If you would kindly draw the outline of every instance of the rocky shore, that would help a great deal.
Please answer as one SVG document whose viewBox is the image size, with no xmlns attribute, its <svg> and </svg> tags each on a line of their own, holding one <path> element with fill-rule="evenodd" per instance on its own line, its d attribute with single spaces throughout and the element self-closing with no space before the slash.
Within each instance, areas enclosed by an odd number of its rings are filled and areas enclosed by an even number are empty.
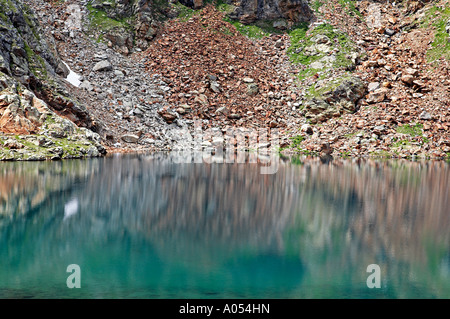
<svg viewBox="0 0 450 319">
<path fill-rule="evenodd" d="M 200 120 L 202 129 L 224 132 L 229 128 L 240 128 L 278 130 L 281 139 L 278 145 L 264 145 L 282 153 L 317 155 L 422 158 L 448 158 L 450 153 L 450 79 L 449 75 L 450 3 L 442 0 L 420 5 L 411 0 L 403 4 L 364 1 L 265 1 L 261 8 L 249 1 L 169 1 L 162 4 L 156 1 L 97 1 L 75 0 L 62 1 L 42 0 L 4 0 L 5 4 L 0 10 L 2 34 L 0 46 L 0 160 L 36 160 L 100 156 L 108 152 L 173 150 L 192 147 L 191 141 L 185 138 Z M 70 70 L 77 81 L 67 81 Z"/>
</svg>

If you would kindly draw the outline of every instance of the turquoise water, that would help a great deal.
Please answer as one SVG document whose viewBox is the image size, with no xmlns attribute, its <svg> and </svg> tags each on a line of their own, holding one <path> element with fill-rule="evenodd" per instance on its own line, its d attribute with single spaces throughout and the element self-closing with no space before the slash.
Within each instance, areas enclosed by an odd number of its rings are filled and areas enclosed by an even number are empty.
<svg viewBox="0 0 450 319">
<path fill-rule="evenodd" d="M 275 175 L 261 175 L 258 164 L 177 164 L 169 155 L 124 155 L 91 160 L 21 163 L 0 163 L 0 298 L 450 298 L 450 164 L 443 162 L 430 162 L 339 160 L 323 163 L 317 159 L 282 159 Z M 69 264 L 78 264 L 81 270 L 81 288 L 69 289 L 66 284 Z M 380 265 L 380 288 L 368 288 L 366 282 L 370 263 Z"/>
</svg>

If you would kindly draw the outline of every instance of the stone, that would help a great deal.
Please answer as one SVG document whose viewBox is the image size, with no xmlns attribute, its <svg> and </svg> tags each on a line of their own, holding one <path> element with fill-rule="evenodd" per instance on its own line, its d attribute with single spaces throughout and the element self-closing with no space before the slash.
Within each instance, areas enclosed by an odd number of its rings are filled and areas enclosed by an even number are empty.
<svg viewBox="0 0 450 319">
<path fill-rule="evenodd" d="M 380 88 L 382 89 L 378 89 L 370 93 L 367 99 L 367 103 L 377 103 L 382 102 L 385 100 L 388 89 L 384 88 Z"/>
<path fill-rule="evenodd" d="M 86 154 L 89 157 L 97 157 L 99 156 L 99 152 L 97 148 L 95 146 L 91 146 L 87 149 Z"/>
<path fill-rule="evenodd" d="M 195 97 L 194 101 L 197 103 L 201 104 L 201 105 L 205 106 L 209 105 L 208 99 L 206 95 L 202 94 L 199 94 L 199 95 Z"/>
<path fill-rule="evenodd" d="M 181 115 L 187 114 L 185 113 L 188 111 L 185 111 L 187 110 L 181 107 L 180 107 L 176 109 L 176 112 L 180 114 Z"/>
<path fill-rule="evenodd" d="M 352 77 L 347 79 L 342 80 L 341 84 L 334 89 L 330 89 L 330 91 L 325 92 L 321 97 L 313 98 L 305 103 L 304 113 L 305 111 L 305 117 L 311 120 L 311 123 L 315 123 L 324 121 L 335 116 L 340 116 L 342 112 L 353 113 L 356 109 L 356 102 L 363 97 L 367 88 L 366 84 L 360 79 L 356 77 Z"/>
<path fill-rule="evenodd" d="M 424 120 L 431 120 L 432 118 L 431 114 L 425 111 L 424 111 L 419 115 L 419 119 Z"/>
<path fill-rule="evenodd" d="M 114 72 L 115 76 L 122 77 L 124 76 L 124 73 L 122 71 L 118 70 L 114 70 Z"/>
<path fill-rule="evenodd" d="M 389 36 L 393 36 L 396 32 L 392 29 L 389 28 L 385 29 L 384 33 L 385 31 L 385 35 L 386 34 Z"/>
<path fill-rule="evenodd" d="M 62 147 L 53 147 L 55 148 L 50 148 L 48 151 L 53 154 L 58 155 L 56 156 L 61 157 L 64 153 L 64 151 Z"/>
<path fill-rule="evenodd" d="M 269 127 L 272 128 L 277 128 L 278 127 L 278 123 L 276 121 L 272 121 L 269 123 Z"/>
<path fill-rule="evenodd" d="M 173 123 L 173 122 L 177 117 L 176 115 L 170 112 L 166 111 L 158 111 L 158 114 L 169 124 Z"/>
<path fill-rule="evenodd" d="M 286 21 L 284 20 L 278 20 L 273 22 L 273 27 L 278 29 L 283 30 L 287 29 L 288 26 Z"/>
<path fill-rule="evenodd" d="M 328 53 L 332 51 L 333 49 L 332 47 L 326 44 L 321 43 L 323 44 L 318 44 L 315 46 L 317 51 L 325 53 Z"/>
<path fill-rule="evenodd" d="M 93 91 L 94 87 L 93 86 L 90 82 L 86 80 L 81 83 L 80 88 L 84 89 L 88 91 Z"/>
<path fill-rule="evenodd" d="M 377 135 L 380 135 L 384 133 L 386 130 L 386 126 L 384 125 L 378 125 L 380 126 L 376 126 L 373 128 L 373 132 Z"/>
<path fill-rule="evenodd" d="M 254 81 L 254 79 L 248 77 L 244 77 L 246 78 L 243 78 L 243 82 L 248 83 L 253 83 Z"/>
<path fill-rule="evenodd" d="M 323 69 L 324 67 L 323 63 L 318 61 L 311 63 L 310 66 L 311 69 Z"/>
<path fill-rule="evenodd" d="M 258 85 L 254 83 L 250 83 L 249 85 L 248 83 L 247 89 L 247 93 L 249 96 L 253 96 L 257 94 L 258 94 L 259 90 L 259 89 Z"/>
<path fill-rule="evenodd" d="M 320 44 L 327 44 L 331 43 L 329 38 L 325 35 L 320 34 L 316 36 L 315 36 L 313 40 L 315 43 Z"/>
<path fill-rule="evenodd" d="M 406 68 L 405 71 L 406 74 L 411 75 L 414 77 L 417 77 L 419 75 L 419 71 L 417 69 L 411 68 Z"/>
<path fill-rule="evenodd" d="M 218 83 L 214 81 L 211 81 L 210 84 L 210 88 L 213 92 L 218 93 L 222 92 L 221 91 L 221 89 Z"/>
<path fill-rule="evenodd" d="M 301 126 L 301 132 L 305 133 L 309 135 L 312 135 L 313 134 L 313 130 L 312 126 L 308 124 L 305 124 Z"/>
<path fill-rule="evenodd" d="M 187 111 L 192 109 L 191 106 L 190 106 L 187 104 L 181 104 L 180 107 L 186 110 L 187 110 Z"/>
<path fill-rule="evenodd" d="M 136 135 L 131 134 L 127 134 L 122 136 L 121 137 L 121 138 L 124 142 L 129 143 L 137 143 L 140 137 Z"/>
<path fill-rule="evenodd" d="M 11 139 L 7 139 L 9 140 L 6 140 L 3 146 L 4 147 L 11 149 L 23 149 L 24 147 L 24 145 L 15 140 Z"/>
<path fill-rule="evenodd" d="M 368 84 L 368 91 L 371 92 L 376 90 L 380 88 L 380 83 L 378 82 L 372 82 Z"/>
<path fill-rule="evenodd" d="M 112 66 L 110 62 L 107 60 L 102 60 L 104 61 L 97 62 L 94 67 L 93 70 L 93 71 L 100 72 L 104 71 L 108 71 L 112 70 Z"/>
<path fill-rule="evenodd" d="M 409 85 L 411 85 L 413 82 L 415 78 L 413 75 L 409 74 L 404 74 L 406 75 L 402 75 L 401 80 L 403 82 Z"/>
<path fill-rule="evenodd" d="M 56 138 L 63 138 L 67 137 L 67 134 L 65 130 L 60 126 L 56 124 L 53 124 L 48 126 L 49 134 L 51 137 Z"/>
</svg>

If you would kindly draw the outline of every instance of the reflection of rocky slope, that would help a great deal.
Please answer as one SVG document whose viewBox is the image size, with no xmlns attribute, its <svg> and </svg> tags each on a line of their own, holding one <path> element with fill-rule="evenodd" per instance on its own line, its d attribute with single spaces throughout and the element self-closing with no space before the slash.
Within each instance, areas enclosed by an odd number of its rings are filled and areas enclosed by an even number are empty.
<svg viewBox="0 0 450 319">
<path fill-rule="evenodd" d="M 0 39 L 0 133 L 5 136 L 0 136 L 0 160 L 11 159 L 22 159 L 26 160 L 37 159 L 94 156 L 104 153 L 104 149 L 99 143 L 99 136 L 89 131 L 78 129 L 74 123 L 90 128 L 95 128 L 93 121 L 83 105 L 68 97 L 68 92 L 64 89 L 64 85 L 58 76 L 66 76 L 69 72 L 56 53 L 54 44 L 46 40 L 34 14 L 27 5 L 15 0 L 5 0 L 0 8 L 0 27 L 2 31 Z M 61 115 L 71 120 L 61 119 Z"/>
<path fill-rule="evenodd" d="M 59 163 L 52 178 L 46 178 L 42 171 L 51 169 L 47 163 L 36 163 L 32 172 L 24 166 L 7 166 L 1 173 L 2 229 L 10 229 L 19 239 L 23 229 L 12 225 L 27 224 L 27 236 L 49 238 L 55 242 L 72 241 L 100 245 L 113 239 L 150 242 L 161 258 L 171 260 L 174 254 L 189 264 L 201 263 L 210 266 L 223 262 L 236 251 L 243 251 L 249 247 L 271 253 L 280 253 L 302 259 L 310 277 L 323 278 L 324 284 L 333 282 L 336 271 L 351 277 L 345 280 L 364 281 L 365 266 L 377 262 L 390 279 L 407 288 L 411 284 L 422 284 L 428 280 L 432 282 L 437 295 L 444 294 L 449 289 L 442 280 L 448 277 L 449 236 L 447 231 L 450 223 L 448 213 L 449 167 L 443 163 L 390 163 L 375 162 L 361 163 L 335 162 L 331 166 L 308 161 L 302 166 L 282 166 L 274 176 L 260 175 L 258 169 L 236 164 L 219 165 L 177 164 L 151 157 L 141 156 L 96 161 Z M 229 252 L 218 256 L 213 247 Z M 75 202 L 77 208 L 73 214 L 68 207 Z M 42 221 L 49 231 L 42 234 Z M 23 215 L 13 214 L 21 210 Z"/>
</svg>

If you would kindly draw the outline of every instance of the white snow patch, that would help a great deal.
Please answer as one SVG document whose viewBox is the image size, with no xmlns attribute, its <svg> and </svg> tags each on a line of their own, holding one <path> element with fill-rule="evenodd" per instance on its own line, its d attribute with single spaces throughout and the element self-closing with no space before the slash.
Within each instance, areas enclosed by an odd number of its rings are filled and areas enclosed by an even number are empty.
<svg viewBox="0 0 450 319">
<path fill-rule="evenodd" d="M 67 81 L 73 85 L 77 87 L 79 87 L 81 83 L 81 81 L 79 80 L 81 77 L 81 76 L 71 70 L 69 66 L 63 61 L 62 61 L 67 68 L 69 69 L 69 73 L 67 77 L 66 78 Z"/>
</svg>

